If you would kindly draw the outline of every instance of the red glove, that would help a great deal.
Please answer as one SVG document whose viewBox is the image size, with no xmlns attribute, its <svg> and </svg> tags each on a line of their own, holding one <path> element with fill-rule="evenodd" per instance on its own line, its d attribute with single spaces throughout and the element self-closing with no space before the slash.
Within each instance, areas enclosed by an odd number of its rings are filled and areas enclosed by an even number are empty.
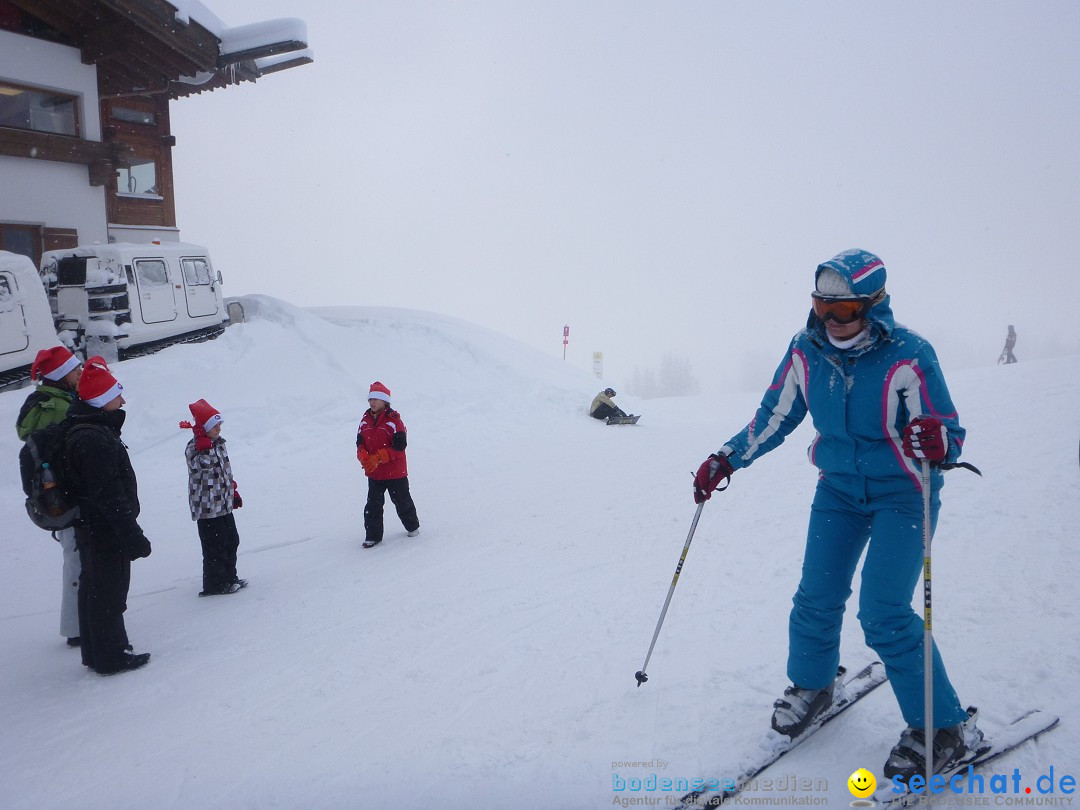
<svg viewBox="0 0 1080 810">
<path fill-rule="evenodd" d="M 204 428 L 201 425 L 197 425 L 192 428 L 195 438 L 195 447 L 197 452 L 203 452 L 212 448 L 212 440 L 208 437 Z"/>
<path fill-rule="evenodd" d="M 727 457 L 721 453 L 711 455 L 702 464 L 694 477 L 694 502 L 700 504 L 711 498 L 712 493 L 725 478 L 729 480 L 734 471 Z M 726 489 L 726 486 L 719 490 Z"/>
<path fill-rule="evenodd" d="M 243 504 L 243 500 L 238 491 L 238 486 L 236 481 L 234 480 L 233 506 L 233 510 L 242 508 Z"/>
<path fill-rule="evenodd" d="M 369 455 L 365 448 L 361 446 L 358 446 L 356 455 L 359 462 L 366 467 L 366 463 Z"/>
<path fill-rule="evenodd" d="M 926 416 L 917 416 L 902 430 L 902 447 L 905 455 L 911 458 L 927 460 L 931 462 L 941 462 L 946 458 L 949 445 L 947 430 L 939 418 Z"/>
</svg>

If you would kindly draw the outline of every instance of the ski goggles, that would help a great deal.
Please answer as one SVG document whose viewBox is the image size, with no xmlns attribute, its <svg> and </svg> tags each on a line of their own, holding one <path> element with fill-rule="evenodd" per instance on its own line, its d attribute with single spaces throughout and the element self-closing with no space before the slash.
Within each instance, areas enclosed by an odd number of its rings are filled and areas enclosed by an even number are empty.
<svg viewBox="0 0 1080 810">
<path fill-rule="evenodd" d="M 848 297 L 828 297 L 815 292 L 812 294 L 812 304 L 814 313 L 822 322 L 832 320 L 840 324 L 847 324 L 852 323 L 866 316 L 875 303 L 872 297 L 868 296 Z"/>
</svg>

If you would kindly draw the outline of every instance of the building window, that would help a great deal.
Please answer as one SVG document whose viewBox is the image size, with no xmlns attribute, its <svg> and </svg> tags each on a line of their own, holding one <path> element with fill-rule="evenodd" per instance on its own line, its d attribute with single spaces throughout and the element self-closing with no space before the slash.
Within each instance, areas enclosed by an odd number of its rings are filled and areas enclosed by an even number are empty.
<svg viewBox="0 0 1080 810">
<path fill-rule="evenodd" d="M 124 195 L 148 196 L 160 198 L 157 186 L 157 171 L 156 162 L 151 159 L 133 158 L 128 166 L 117 169 L 117 190 L 119 194 Z"/>
<path fill-rule="evenodd" d="M 151 111 L 146 111 L 125 107 L 121 107 L 113 105 L 110 113 L 112 118 L 116 120 L 125 122 L 151 126 L 156 126 L 157 122 L 155 113 Z"/>
<path fill-rule="evenodd" d="M 39 132 L 73 136 L 79 136 L 76 96 L 46 90 L 0 82 L 0 126 L 29 130 Z"/>
<path fill-rule="evenodd" d="M 25 256 L 31 259 L 36 267 L 40 264 L 42 239 L 40 227 L 35 226 L 6 224 L 0 223 L 0 249 Z"/>
</svg>

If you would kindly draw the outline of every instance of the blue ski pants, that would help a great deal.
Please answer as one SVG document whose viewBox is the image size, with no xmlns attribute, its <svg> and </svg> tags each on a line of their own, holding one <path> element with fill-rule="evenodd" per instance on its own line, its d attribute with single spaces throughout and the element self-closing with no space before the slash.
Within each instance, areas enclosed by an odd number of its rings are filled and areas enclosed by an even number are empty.
<svg viewBox="0 0 1080 810">
<path fill-rule="evenodd" d="M 866 549 L 860 589 L 858 616 L 867 644 L 877 653 L 884 665 L 906 723 L 920 729 L 924 724 L 923 618 L 912 609 L 913 592 L 921 577 L 923 562 L 923 504 L 921 492 L 907 479 L 880 480 L 833 474 L 820 477 L 810 516 L 801 580 L 790 613 L 788 675 L 793 683 L 804 688 L 823 688 L 835 677 L 840 660 L 841 624 L 858 561 Z M 934 728 L 948 727 L 963 722 L 967 717 L 948 678 L 936 644 L 933 653 L 933 690 Z M 931 529 L 935 529 L 939 505 L 939 482 L 934 483 L 931 500 Z"/>
</svg>

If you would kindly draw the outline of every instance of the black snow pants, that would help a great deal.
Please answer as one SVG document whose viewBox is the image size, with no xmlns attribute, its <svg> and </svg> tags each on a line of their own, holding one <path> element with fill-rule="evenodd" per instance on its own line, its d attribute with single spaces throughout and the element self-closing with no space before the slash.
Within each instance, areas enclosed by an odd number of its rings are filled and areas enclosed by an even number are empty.
<svg viewBox="0 0 1080 810">
<path fill-rule="evenodd" d="M 365 541 L 381 541 L 383 537 L 383 520 L 384 494 L 388 492 L 391 500 L 406 531 L 413 531 L 419 527 L 419 522 L 409 488 L 408 477 L 385 480 L 368 479 L 368 496 L 364 511 Z"/>
<path fill-rule="evenodd" d="M 118 549 L 98 550 L 76 529 L 81 565 L 80 583 L 78 597 L 82 663 L 96 671 L 108 671 L 118 667 L 129 643 L 124 622 L 124 615 L 130 580 L 130 563 L 124 551 Z"/>
<path fill-rule="evenodd" d="M 220 517 L 199 519 L 197 525 L 203 553 L 203 592 L 216 592 L 237 580 L 236 562 L 239 539 L 234 517 L 231 513 Z"/>
<path fill-rule="evenodd" d="M 621 408 L 615 407 L 601 402 L 594 411 L 590 414 L 594 419 L 602 420 L 612 416 L 623 417 L 627 415 Z"/>
</svg>

